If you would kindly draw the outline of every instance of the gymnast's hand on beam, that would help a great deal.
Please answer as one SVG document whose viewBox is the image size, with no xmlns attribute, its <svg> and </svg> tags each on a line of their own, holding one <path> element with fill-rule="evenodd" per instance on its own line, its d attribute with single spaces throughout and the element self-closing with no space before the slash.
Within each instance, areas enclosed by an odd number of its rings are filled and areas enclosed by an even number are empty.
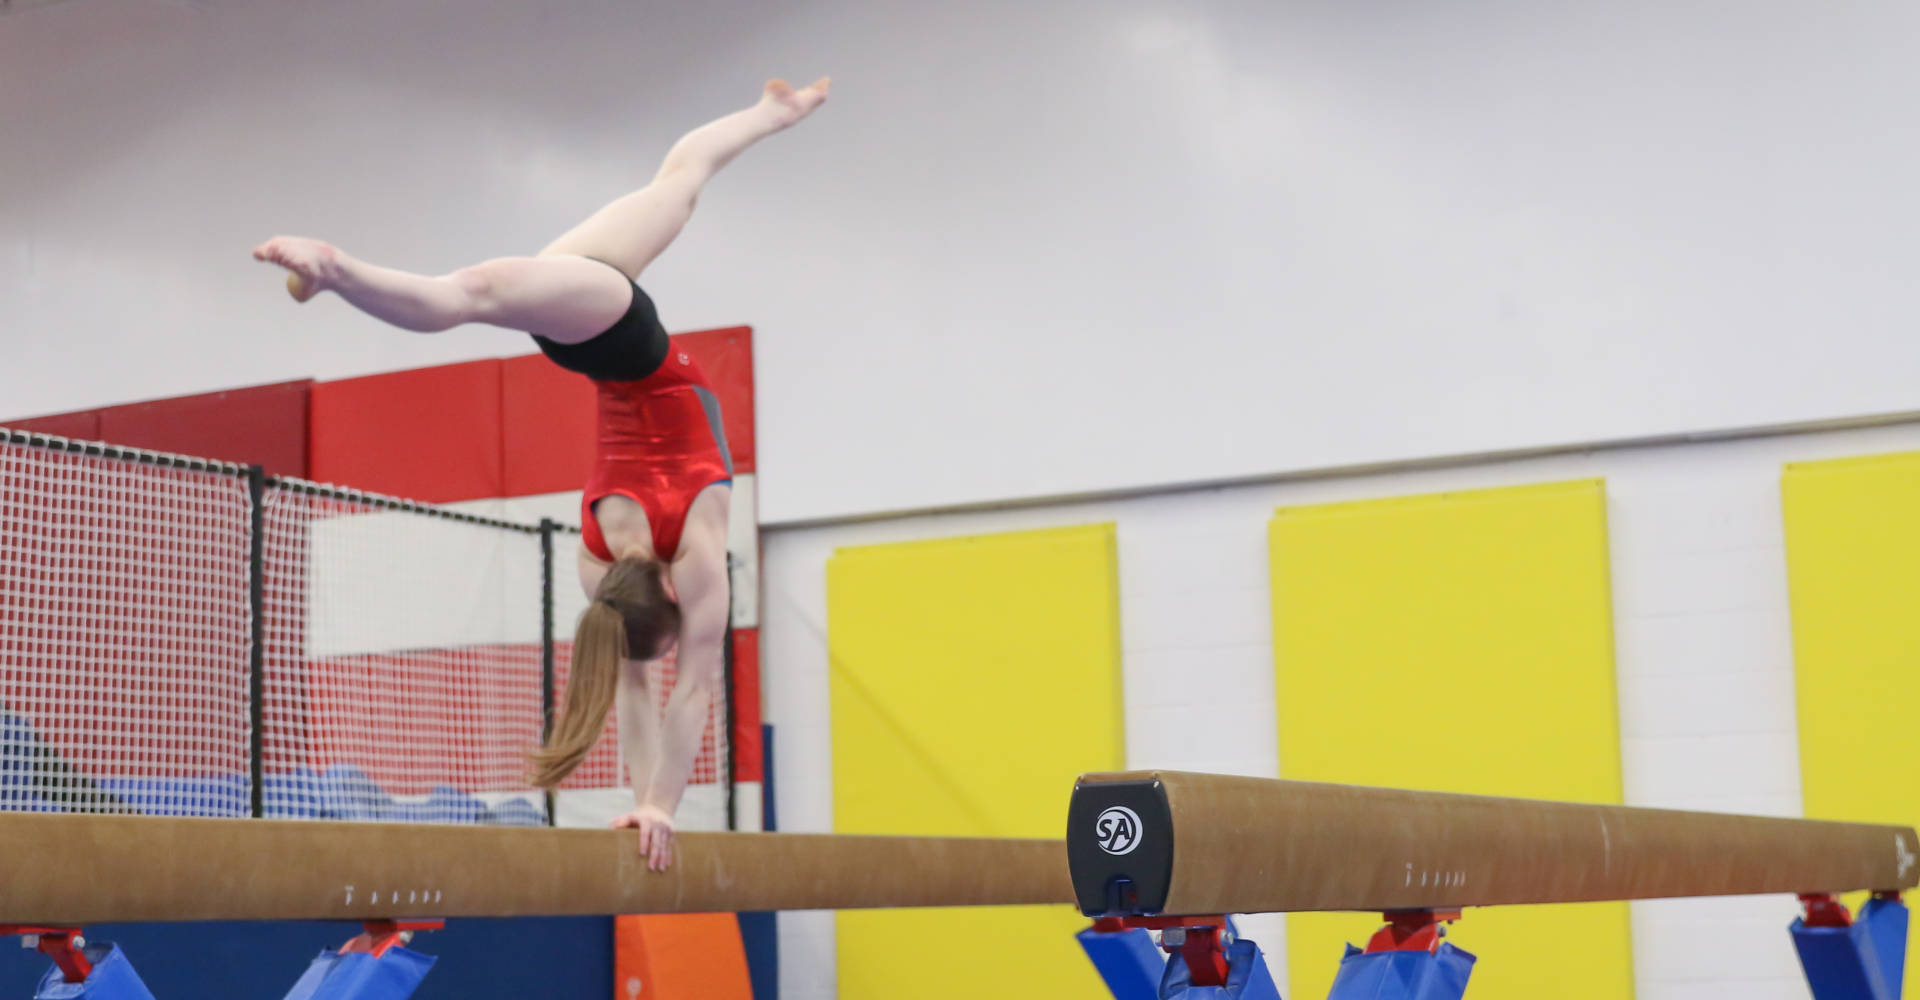
<svg viewBox="0 0 1920 1000">
<path fill-rule="evenodd" d="M 649 870 L 664 871 L 672 864 L 675 827 L 672 815 L 656 806 L 643 805 L 614 819 L 611 824 L 613 828 L 637 828 L 639 832 L 639 853 L 647 858 Z"/>
</svg>

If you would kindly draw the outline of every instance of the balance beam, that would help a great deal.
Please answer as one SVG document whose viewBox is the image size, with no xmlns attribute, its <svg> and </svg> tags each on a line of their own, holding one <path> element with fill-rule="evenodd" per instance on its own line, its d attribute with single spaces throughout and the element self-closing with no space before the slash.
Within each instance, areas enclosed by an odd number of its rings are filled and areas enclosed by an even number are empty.
<svg viewBox="0 0 1920 1000">
<path fill-rule="evenodd" d="M 1920 845 L 1912 828 L 1891 826 L 1566 803 L 1160 771 L 1084 774 L 1076 785 L 1069 811 L 1067 849 L 1077 901 L 1084 913 L 1192 915 L 1249 912 L 1392 910 L 1742 894 L 1908 889 L 1920 882 Z"/>
<path fill-rule="evenodd" d="M 745 833 L 681 833 L 674 866 L 664 874 L 646 871 L 634 831 L 16 813 L 0 815 L 5 891 L 0 897 L 0 923 L 75 926 L 112 921 L 267 920 L 607 914 L 1072 903 L 1063 846 L 1059 841 Z"/>
</svg>

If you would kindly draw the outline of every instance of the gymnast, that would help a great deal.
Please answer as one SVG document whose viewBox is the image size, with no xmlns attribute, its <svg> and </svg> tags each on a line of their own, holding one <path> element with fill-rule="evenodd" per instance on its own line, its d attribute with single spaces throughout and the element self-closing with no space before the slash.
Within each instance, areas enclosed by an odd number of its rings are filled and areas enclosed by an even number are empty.
<svg viewBox="0 0 1920 1000">
<path fill-rule="evenodd" d="M 528 332 L 548 359 L 593 381 L 598 392 L 595 461 L 583 494 L 579 579 L 591 602 L 577 625 L 564 703 L 549 741 L 529 758 L 533 783 L 551 789 L 577 767 L 597 742 L 610 708 L 616 711 L 636 807 L 611 825 L 638 830 L 639 850 L 654 871 L 673 863 L 674 821 L 721 679 L 730 606 L 726 549 L 731 473 L 717 402 L 697 364 L 672 345 L 637 277 L 681 232 L 706 181 L 749 145 L 800 121 L 827 99 L 829 81 L 825 77 L 804 88 L 770 80 L 757 104 L 701 126 L 676 141 L 649 185 L 611 202 L 532 257 L 493 259 L 435 278 L 368 264 L 318 240 L 278 235 L 253 250 L 253 256 L 287 269 L 287 289 L 301 303 L 328 290 L 369 315 L 414 332 L 436 332 L 471 322 Z M 678 648 L 677 680 L 659 720 L 645 686 L 645 664 Z"/>
</svg>

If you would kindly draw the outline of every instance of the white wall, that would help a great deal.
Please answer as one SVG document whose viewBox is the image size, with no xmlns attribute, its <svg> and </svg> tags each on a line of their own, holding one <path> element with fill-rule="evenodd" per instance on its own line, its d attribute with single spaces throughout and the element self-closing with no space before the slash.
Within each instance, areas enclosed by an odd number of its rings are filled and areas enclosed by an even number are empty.
<svg viewBox="0 0 1920 1000">
<path fill-rule="evenodd" d="M 1625 794 L 1628 804 L 1797 816 L 1801 803 L 1779 477 L 1783 462 L 1920 448 L 1920 422 L 1868 430 L 1611 451 L 1340 479 L 1260 484 L 1107 501 L 948 514 L 770 532 L 765 537 L 763 648 L 768 719 L 777 726 L 776 787 L 783 830 L 829 831 L 832 799 L 825 635 L 825 563 L 838 546 L 1101 521 L 1118 523 L 1127 765 L 1273 776 L 1277 765 L 1266 524 L 1278 506 L 1592 477 L 1606 478 Z M 1697 1000 L 1704 997 L 1803 998 L 1808 995 L 1784 928 L 1796 912 L 1791 896 L 1633 903 L 1634 956 L 1639 1000 Z M 823 1000 L 834 996 L 833 924 L 828 914 L 783 914 L 782 996 L 787 1000 Z M 1283 977 L 1284 931 L 1268 916 L 1245 925 Z"/>
<path fill-rule="evenodd" d="M 858 512 L 1239 476 L 1332 464 L 1910 408 L 1920 344 L 1906 327 L 1920 291 L 1905 266 L 1919 213 L 1920 136 L 1903 127 L 1920 74 L 1912 49 L 1920 8 L 1890 0 L 1854 4 L 1462 1 L 1454 4 L 1123 0 L 894 5 L 874 0 L 703 3 L 211 0 L 71 0 L 0 17 L 0 163 L 0 414 L 19 415 L 306 375 L 326 378 L 526 350 L 525 339 L 486 330 L 423 338 L 382 330 L 331 300 L 296 310 L 245 250 L 272 231 L 315 232 L 374 259 L 434 272 L 490 255 L 528 252 L 600 202 L 643 179 L 678 131 L 746 100 L 764 75 L 836 74 L 836 97 L 820 118 L 736 163 L 710 192 L 691 231 L 647 279 L 675 329 L 748 322 L 759 327 L 764 519 L 776 523 Z"/>
</svg>

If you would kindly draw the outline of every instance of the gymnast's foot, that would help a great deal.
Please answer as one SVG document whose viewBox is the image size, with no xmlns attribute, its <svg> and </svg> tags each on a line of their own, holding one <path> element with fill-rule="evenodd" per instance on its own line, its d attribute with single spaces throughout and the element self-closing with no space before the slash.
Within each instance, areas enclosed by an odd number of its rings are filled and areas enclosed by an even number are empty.
<svg viewBox="0 0 1920 1000">
<path fill-rule="evenodd" d="M 297 302 L 304 302 L 333 285 L 332 279 L 338 270 L 339 252 L 329 243 L 304 237 L 276 236 L 252 250 L 254 259 L 279 265 L 288 271 L 287 283 L 288 291 Z"/>
<path fill-rule="evenodd" d="M 806 87 L 797 89 L 782 79 L 773 79 L 766 83 L 760 105 L 773 112 L 777 129 L 789 127 L 808 115 L 822 104 L 828 96 L 830 78 L 822 77 Z"/>
</svg>

